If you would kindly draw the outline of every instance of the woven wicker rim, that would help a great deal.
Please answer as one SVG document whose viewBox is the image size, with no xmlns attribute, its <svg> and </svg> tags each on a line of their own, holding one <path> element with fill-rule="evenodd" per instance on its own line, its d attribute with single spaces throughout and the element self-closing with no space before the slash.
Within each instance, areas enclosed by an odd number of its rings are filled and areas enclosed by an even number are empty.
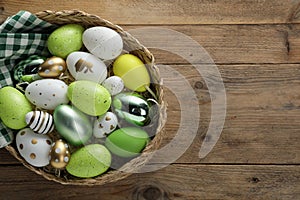
<svg viewBox="0 0 300 200">
<path fill-rule="evenodd" d="M 130 161 L 117 170 L 111 170 L 95 178 L 83 179 L 65 179 L 46 172 L 41 168 L 34 167 L 27 163 L 19 154 L 11 144 L 5 148 L 18 160 L 26 167 L 31 170 L 47 179 L 63 184 L 76 185 L 101 185 L 118 181 L 132 175 L 129 171 L 133 172 L 143 166 L 152 156 L 152 152 L 158 149 L 161 143 L 162 138 L 165 132 L 163 126 L 166 120 L 166 105 L 163 100 L 163 93 L 162 84 L 158 68 L 154 63 L 154 58 L 151 52 L 132 36 L 128 32 L 124 31 L 121 27 L 99 17 L 100 16 L 89 14 L 79 10 L 72 10 L 52 11 L 46 10 L 35 14 L 42 19 L 53 24 L 64 25 L 62 24 L 75 23 L 80 24 L 87 28 L 95 26 L 104 26 L 112 29 L 118 32 L 123 39 L 124 47 L 135 50 L 132 53 L 139 57 L 146 65 L 154 83 L 158 83 L 153 86 L 160 105 L 159 108 L 159 122 L 156 131 L 156 135 L 146 147 L 140 156 Z"/>
</svg>

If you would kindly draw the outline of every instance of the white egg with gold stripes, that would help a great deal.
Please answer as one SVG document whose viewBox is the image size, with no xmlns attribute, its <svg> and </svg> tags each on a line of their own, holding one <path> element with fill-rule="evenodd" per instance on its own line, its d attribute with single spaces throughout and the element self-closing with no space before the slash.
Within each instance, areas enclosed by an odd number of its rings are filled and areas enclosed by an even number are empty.
<svg viewBox="0 0 300 200">
<path fill-rule="evenodd" d="M 54 130 L 54 124 L 52 115 L 44 111 L 31 111 L 26 114 L 26 122 L 31 129 L 35 132 L 41 134 L 46 134 Z"/>
</svg>

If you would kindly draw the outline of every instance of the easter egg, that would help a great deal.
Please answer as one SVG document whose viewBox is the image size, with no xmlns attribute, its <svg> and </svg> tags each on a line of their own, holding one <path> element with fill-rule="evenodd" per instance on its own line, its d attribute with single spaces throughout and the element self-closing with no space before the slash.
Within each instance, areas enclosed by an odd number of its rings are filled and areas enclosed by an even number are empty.
<svg viewBox="0 0 300 200">
<path fill-rule="evenodd" d="M 84 29 L 81 25 L 75 24 L 68 24 L 62 26 L 58 28 L 49 35 L 47 42 L 48 48 L 51 54 L 62 58 L 66 58 L 69 53 L 80 50 L 83 44 L 82 41 L 82 34 L 84 30 Z"/>
<path fill-rule="evenodd" d="M 125 120 L 130 123 L 140 126 L 142 126 L 147 125 L 150 121 L 151 120 L 149 116 L 150 106 L 146 100 L 140 95 L 136 93 L 120 93 L 113 98 L 112 105 L 114 111 L 118 116 L 119 117 Z"/>
<path fill-rule="evenodd" d="M 101 85 L 94 82 L 81 80 L 82 81 L 76 81 L 71 83 L 68 88 L 68 94 L 67 92 L 68 97 L 73 104 L 74 105 L 80 110 L 85 113 L 92 116 L 99 116 L 107 112 L 107 111 L 110 107 L 111 103 L 111 97 L 109 92 L 102 86 Z"/>
<path fill-rule="evenodd" d="M 15 83 L 16 84 L 23 81 L 23 79 L 22 77 L 26 75 L 32 75 L 37 73 L 40 65 L 45 62 L 45 58 L 37 55 L 31 55 L 26 59 L 21 61 L 15 66 L 14 67 L 12 71 L 13 71 L 13 75 L 12 77 Z"/>
<path fill-rule="evenodd" d="M 113 59 L 120 55 L 122 51 L 123 47 L 123 42 L 121 36 L 115 31 L 111 29 L 106 27 L 97 26 L 95 27 L 89 28 L 84 31 L 83 36 L 83 42 L 86 48 L 93 54 L 103 60 L 108 60 Z"/>
<path fill-rule="evenodd" d="M 118 129 L 111 133 L 107 138 L 105 142 L 105 146 L 113 153 L 121 157 L 132 157 L 137 155 L 144 149 L 148 142 L 149 138 L 147 133 L 143 130 L 139 128 L 135 127 L 123 127 L 125 128 Z"/>
<path fill-rule="evenodd" d="M 25 121 L 25 117 L 28 112 L 32 111 L 32 106 L 30 103 L 22 93 L 16 89 L 10 86 L 7 86 L 0 89 L 0 117 L 3 123 L 8 127 L 12 129 L 21 129 L 27 126 L 26 122 Z"/>
<path fill-rule="evenodd" d="M 67 68 L 65 60 L 59 57 L 58 57 L 52 56 L 54 57 L 49 58 L 43 63 L 40 66 L 38 71 L 38 75 L 44 78 L 56 78 L 60 76 L 66 69 Z"/>
<path fill-rule="evenodd" d="M 22 157 L 30 164 L 37 167 L 41 167 L 45 166 L 49 164 L 49 161 L 48 157 L 52 142 L 50 138 L 46 135 L 37 134 L 32 131 L 31 129 L 27 128 L 20 130 L 17 134 L 16 138 L 16 142 L 17 148 Z"/>
<path fill-rule="evenodd" d="M 117 117 L 114 113 L 110 112 L 108 112 L 106 113 L 98 118 L 99 119 L 95 120 L 93 128 L 93 133 L 94 137 L 99 138 L 103 138 L 110 134 L 110 133 L 116 129 L 118 125 L 118 121 Z"/>
<path fill-rule="evenodd" d="M 38 107 L 49 110 L 54 110 L 58 105 L 62 104 L 66 104 L 70 101 L 69 100 L 67 96 L 67 91 L 68 87 L 63 81 L 55 79 L 43 79 L 32 82 L 28 85 L 25 91 L 25 94 L 27 98 L 30 102 Z"/>
<path fill-rule="evenodd" d="M 78 146 L 84 144 L 92 135 L 92 124 L 89 119 L 88 116 L 83 113 L 74 107 L 73 107 L 69 105 L 59 105 L 54 111 L 53 118 L 54 116 L 54 123 L 56 128 L 58 132 L 66 141 L 75 146 Z"/>
<path fill-rule="evenodd" d="M 103 86 L 109 91 L 111 95 L 115 95 L 121 92 L 124 88 L 124 84 L 121 78 L 117 76 L 112 76 L 108 78 L 102 83 L 102 87 Z"/>
<path fill-rule="evenodd" d="M 25 117 L 26 119 L 26 123 L 33 131 L 38 133 L 41 134 L 46 134 L 53 131 L 54 127 L 54 124 L 52 115 L 44 111 L 32 111 L 28 113 L 27 113 Z"/>
<path fill-rule="evenodd" d="M 52 144 L 49 154 L 49 158 L 51 166 L 55 168 L 60 169 L 64 168 L 68 163 L 70 159 L 70 152 L 68 144 L 66 143 L 61 139 L 58 140 Z"/>
<path fill-rule="evenodd" d="M 69 71 L 73 77 L 77 80 L 87 80 L 92 81 L 97 83 L 101 83 L 106 79 L 107 75 L 107 68 L 105 64 L 99 58 L 89 53 L 76 51 L 68 55 L 67 60 L 66 60 Z"/>
<path fill-rule="evenodd" d="M 89 178 L 97 176 L 105 172 L 109 169 L 111 162 L 111 155 L 110 153 L 105 146 L 98 144 L 91 144 L 81 148 L 73 153 L 67 166 L 66 167 L 67 172 L 74 176 L 82 178 Z"/>
<path fill-rule="evenodd" d="M 146 86 L 147 88 L 150 84 L 150 77 L 146 68 L 143 62 L 137 57 L 131 54 L 123 54 L 116 59 L 113 64 L 113 71 L 115 75 L 121 77 L 126 87 L 131 90 L 135 91 L 142 92 L 146 91 Z"/>
</svg>

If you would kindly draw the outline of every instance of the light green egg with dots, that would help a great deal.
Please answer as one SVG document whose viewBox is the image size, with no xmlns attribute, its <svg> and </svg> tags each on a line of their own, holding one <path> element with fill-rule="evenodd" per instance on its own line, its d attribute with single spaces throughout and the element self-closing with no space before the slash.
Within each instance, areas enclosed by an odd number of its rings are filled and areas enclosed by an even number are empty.
<svg viewBox="0 0 300 200">
<path fill-rule="evenodd" d="M 105 146 L 98 144 L 90 144 L 79 149 L 72 154 L 69 162 L 67 166 L 66 165 L 66 169 L 71 175 L 82 178 L 89 178 L 97 176 L 107 171 L 109 168 L 111 164 L 111 155 L 110 153 Z"/>
<path fill-rule="evenodd" d="M 79 80 L 71 83 L 68 88 L 67 95 L 73 105 L 83 112 L 89 115 L 94 116 L 98 116 L 102 115 L 106 113 L 110 107 L 111 103 L 111 96 L 107 89 L 101 85 L 97 83 L 90 81 L 83 80 Z"/>
<path fill-rule="evenodd" d="M 25 117 L 28 112 L 32 111 L 32 106 L 30 102 L 26 99 L 25 95 L 16 89 L 10 86 L 7 86 L 0 89 L 0 117 L 3 123 L 9 128 L 18 130 L 23 128 L 27 126 L 26 122 Z"/>
<path fill-rule="evenodd" d="M 75 51 L 77 51 L 81 49 L 83 45 L 82 38 L 83 33 L 84 29 L 81 25 L 77 24 L 68 24 L 60 27 L 53 31 L 49 36 L 47 42 L 48 49 L 52 55 L 57 56 L 62 58 L 66 58 L 69 54 Z"/>
</svg>

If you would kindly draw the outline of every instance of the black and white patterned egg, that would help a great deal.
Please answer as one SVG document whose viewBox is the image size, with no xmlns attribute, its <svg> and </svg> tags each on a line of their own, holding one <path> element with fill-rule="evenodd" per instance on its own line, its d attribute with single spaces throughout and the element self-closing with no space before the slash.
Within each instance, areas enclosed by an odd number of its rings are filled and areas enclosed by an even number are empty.
<svg viewBox="0 0 300 200">
<path fill-rule="evenodd" d="M 26 114 L 26 122 L 33 131 L 40 134 L 46 134 L 54 130 L 54 124 L 52 115 L 44 111 L 31 111 Z"/>
</svg>

